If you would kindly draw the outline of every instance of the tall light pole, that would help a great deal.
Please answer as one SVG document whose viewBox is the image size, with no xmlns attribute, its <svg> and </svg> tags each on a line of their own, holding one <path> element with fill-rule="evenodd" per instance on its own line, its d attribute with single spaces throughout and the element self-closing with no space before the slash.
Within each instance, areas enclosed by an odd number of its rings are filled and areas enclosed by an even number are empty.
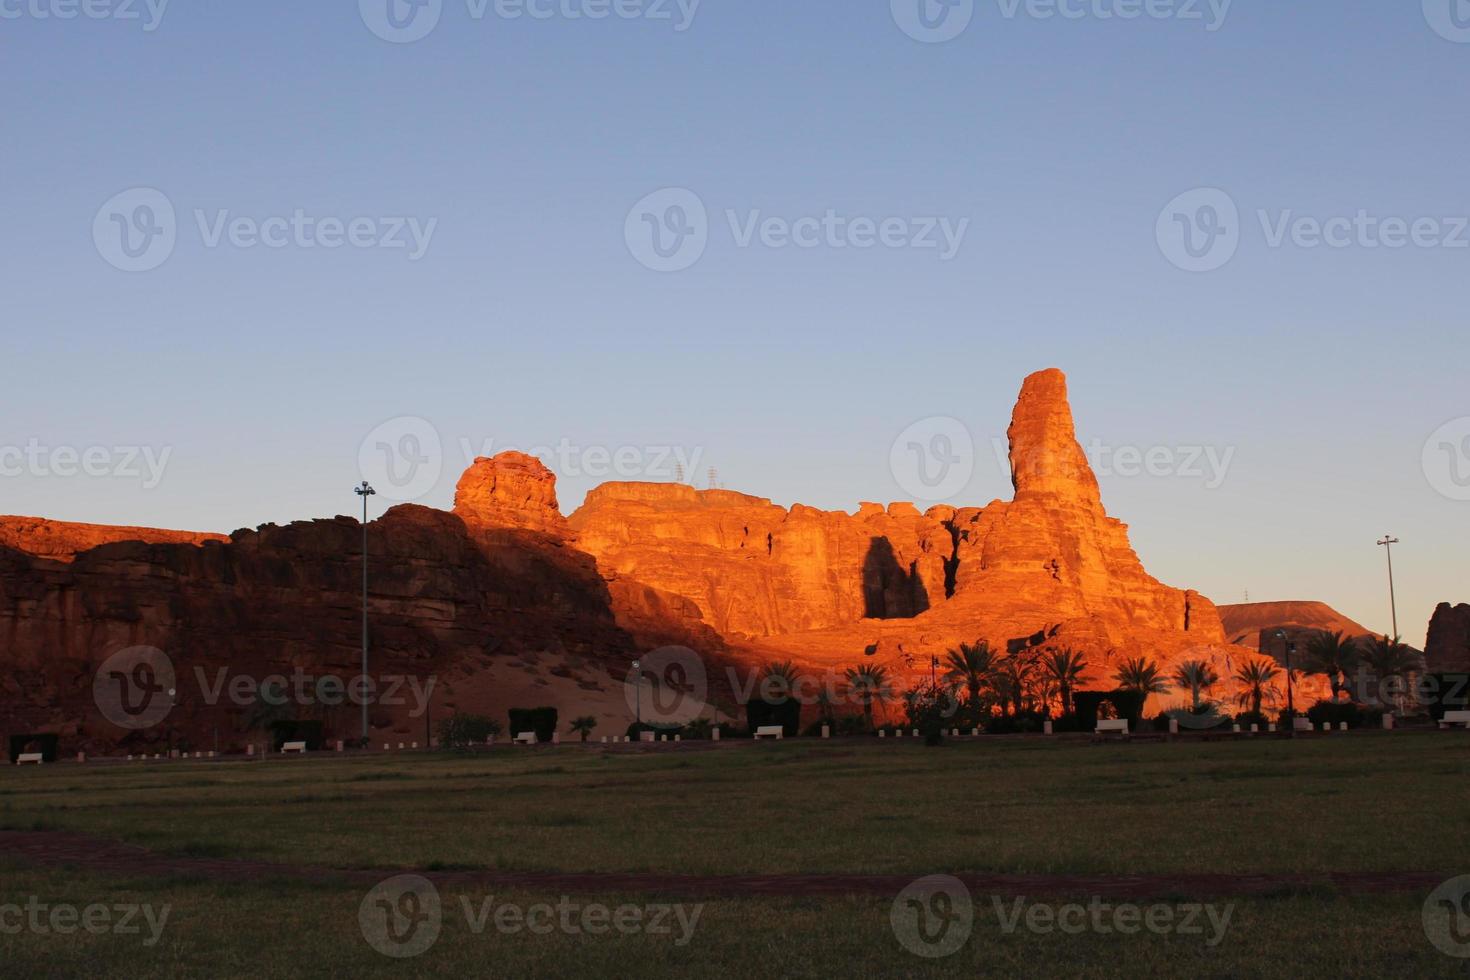
<svg viewBox="0 0 1470 980">
<path fill-rule="evenodd" d="M 1288 697 L 1287 713 L 1290 721 L 1289 737 L 1294 738 L 1296 726 L 1294 706 L 1294 697 L 1291 655 L 1295 647 L 1295 643 L 1289 639 L 1285 630 L 1278 630 L 1276 635 L 1281 638 L 1283 642 L 1285 666 L 1287 675 Z"/>
<path fill-rule="evenodd" d="M 1399 543 L 1399 539 L 1386 534 L 1383 539 L 1378 541 L 1377 545 L 1385 547 L 1387 556 L 1393 631 L 1393 637 L 1396 642 L 1400 636 L 1397 623 L 1396 608 L 1396 603 L 1391 552 L 1392 545 Z"/>
<path fill-rule="evenodd" d="M 358 690 L 362 699 L 361 710 L 361 721 L 363 748 L 369 745 L 369 713 L 367 691 L 369 635 L 368 630 L 368 526 L 367 513 L 368 497 L 377 493 L 365 479 L 354 492 L 361 497 L 363 509 L 362 530 L 362 653 L 361 679 Z"/>
<path fill-rule="evenodd" d="M 635 723 L 638 729 L 641 741 L 641 665 L 640 661 L 635 660 L 632 665 L 634 674 L 635 686 Z"/>
</svg>

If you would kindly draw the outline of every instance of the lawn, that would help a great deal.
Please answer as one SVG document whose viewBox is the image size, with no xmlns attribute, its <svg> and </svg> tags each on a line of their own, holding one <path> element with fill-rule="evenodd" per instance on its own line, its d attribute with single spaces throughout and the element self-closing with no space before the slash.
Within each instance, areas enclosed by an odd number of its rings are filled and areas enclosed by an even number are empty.
<svg viewBox="0 0 1470 980">
<path fill-rule="evenodd" d="M 1208 903 L 1231 916 L 1215 944 L 1205 935 L 1014 927 L 1014 898 L 974 894 L 972 932 L 949 956 L 926 960 L 907 948 L 893 922 L 896 896 L 741 897 L 580 890 L 573 896 L 442 883 L 442 928 L 434 945 L 414 960 L 393 960 L 373 950 L 359 922 L 371 882 L 410 869 L 786 874 L 1090 873 L 1107 875 L 1367 871 L 1470 873 L 1470 738 L 1400 733 L 1256 742 L 1109 744 L 1037 739 L 985 739 L 937 748 L 865 740 L 608 751 L 580 746 L 503 749 L 468 757 L 445 754 L 10 768 L 0 778 L 0 829 L 80 831 L 182 856 L 254 859 L 359 872 L 359 878 L 220 880 L 207 873 L 123 875 L 105 867 L 35 866 L 0 857 L 0 975 L 307 976 L 445 975 L 840 976 L 1465 976 L 1469 961 L 1444 955 L 1426 938 L 1423 894 L 1346 894 L 1318 887 L 1239 899 L 1177 894 L 1138 905 Z M 471 909 L 566 902 L 615 908 L 668 902 L 699 915 L 682 943 L 678 934 L 477 929 Z M 138 903 L 170 911 L 159 937 L 6 929 L 5 906 Z M 1053 896 L 1024 901 L 1056 907 L 1070 900 Z"/>
<path fill-rule="evenodd" d="M 430 867 L 580 871 L 664 871 L 688 873 L 1179 872 L 1439 871 L 1470 853 L 1470 738 L 1399 734 L 1238 743 L 1101 745 L 1064 741 L 982 739 L 939 748 L 870 742 L 732 744 L 713 751 L 608 752 L 576 746 L 504 749 L 477 756 L 430 755 L 274 760 L 258 763 L 168 763 L 10 770 L 0 782 L 0 827 L 81 830 L 169 851 L 359 868 Z"/>
</svg>

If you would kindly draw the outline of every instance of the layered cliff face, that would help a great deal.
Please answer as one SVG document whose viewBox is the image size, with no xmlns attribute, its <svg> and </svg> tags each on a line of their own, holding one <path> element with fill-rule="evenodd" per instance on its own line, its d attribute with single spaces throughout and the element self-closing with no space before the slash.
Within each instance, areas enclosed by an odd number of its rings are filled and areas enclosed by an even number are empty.
<svg viewBox="0 0 1470 980">
<path fill-rule="evenodd" d="M 790 659 L 805 667 L 838 670 L 865 661 L 928 671 L 928 657 L 981 638 L 1001 650 L 1065 643 L 1089 655 L 1096 682 L 1105 686 L 1120 657 L 1151 654 L 1166 668 L 1186 656 L 1213 661 L 1223 673 L 1248 652 L 1227 646 L 1216 607 L 1195 593 L 1162 585 L 1145 572 L 1121 523 L 1108 516 L 1074 430 L 1063 374 L 1046 370 L 1026 379 L 1009 429 L 1014 499 L 966 508 L 863 504 L 855 514 L 780 507 L 763 498 L 678 485 L 615 483 L 596 488 L 570 520 L 559 512 L 554 477 L 537 459 L 514 452 L 475 461 L 458 483 L 453 514 L 411 505 L 395 507 L 369 527 L 372 672 L 438 679 L 437 713 L 463 707 L 499 713 L 512 697 L 553 703 L 594 691 L 604 716 L 620 717 L 620 677 L 636 651 L 670 643 L 689 644 L 716 663 Z M 352 677 L 360 655 L 361 525 L 341 517 L 217 535 L 60 525 L 28 518 L 0 522 L 0 633 L 7 670 L 0 671 L 0 724 L 8 730 L 61 730 L 83 743 L 121 736 L 99 722 L 90 686 L 100 664 L 117 651 L 142 644 L 164 650 L 186 682 L 169 725 L 198 735 L 220 728 L 227 738 L 250 729 L 253 708 L 201 698 L 196 671 L 260 677 L 295 670 Z M 404 731 L 404 710 L 374 706 L 374 726 Z M 551 656 L 560 686 L 542 693 L 538 667 Z M 355 734 L 355 715 L 325 718 L 339 736 Z"/>
<path fill-rule="evenodd" d="M 0 516 L 0 546 L 59 561 L 72 561 L 76 555 L 101 545 L 122 541 L 199 545 L 209 541 L 228 541 L 227 535 L 147 528 L 62 522 L 30 517 Z"/>
<path fill-rule="evenodd" d="M 1453 605 L 1442 602 L 1436 609 L 1429 625 L 1424 655 L 1425 667 L 1428 672 L 1470 672 L 1470 604 Z"/>
<path fill-rule="evenodd" d="M 632 580 L 691 602 L 704 622 L 726 637 L 765 636 L 826 628 L 865 619 L 912 618 L 946 598 L 946 562 L 953 554 L 953 537 L 945 525 L 908 504 L 864 505 L 856 515 L 797 506 L 788 511 L 764 499 L 721 490 L 699 491 L 684 485 L 615 483 L 594 489 L 570 521 L 582 548 L 595 555 L 605 575 Z"/>
<path fill-rule="evenodd" d="M 81 747 L 156 743 L 164 734 L 185 736 L 206 747 L 217 732 L 224 747 L 237 744 L 269 708 L 209 690 L 222 676 L 260 681 L 270 675 L 356 678 L 360 665 L 362 526 L 348 517 L 236 532 L 230 539 L 195 545 L 126 541 L 99 546 L 62 563 L 0 546 L 0 630 L 6 669 L 0 672 L 0 730 L 61 731 Z M 455 514 L 402 504 L 369 525 L 371 677 L 400 686 L 400 696 L 372 705 L 373 727 L 423 737 L 430 713 L 439 715 L 476 698 L 476 677 L 497 662 L 547 655 L 595 663 L 628 660 L 633 642 L 614 622 L 606 587 L 585 554 L 568 562 L 562 548 L 520 528 L 474 532 Z M 121 729 L 99 714 L 91 685 L 100 665 L 119 650 L 151 646 L 168 656 L 178 683 L 178 704 L 163 725 L 139 733 Z M 339 738 L 358 733 L 357 708 L 340 697 L 293 697 L 290 716 L 320 717 Z M 435 680 L 424 706 L 405 695 Z"/>
<path fill-rule="evenodd" d="M 630 580 L 687 601 L 705 624 L 757 651 L 821 661 L 849 659 L 870 648 L 918 656 L 984 637 L 1001 649 L 1043 634 L 1105 657 L 1120 650 L 1168 655 L 1180 650 L 1224 644 L 1223 628 L 1213 603 L 1191 591 L 1169 588 L 1148 575 L 1129 543 L 1126 526 L 1105 514 L 1095 477 L 1077 440 L 1062 372 L 1050 369 L 1025 380 L 1008 433 L 1015 499 L 978 508 L 933 507 L 922 515 L 910 504 L 863 505 L 856 514 L 778 507 L 767 500 L 724 491 L 698 491 L 682 485 L 608 484 L 591 493 L 569 523 L 606 575 Z"/>
</svg>

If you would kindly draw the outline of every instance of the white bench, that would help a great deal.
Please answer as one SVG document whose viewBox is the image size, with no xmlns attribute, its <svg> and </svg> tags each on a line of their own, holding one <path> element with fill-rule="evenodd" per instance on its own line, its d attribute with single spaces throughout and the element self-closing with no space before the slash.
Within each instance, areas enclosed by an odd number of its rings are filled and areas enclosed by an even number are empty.
<svg viewBox="0 0 1470 980">
<path fill-rule="evenodd" d="M 1461 710 L 1459 711 L 1447 711 L 1439 722 L 1439 728 L 1443 729 L 1447 729 L 1456 724 L 1464 725 L 1466 728 L 1470 728 L 1470 711 Z"/>
<path fill-rule="evenodd" d="M 1116 719 L 1114 720 L 1098 720 L 1095 730 L 1095 734 L 1117 733 L 1127 736 L 1129 733 L 1129 722 L 1125 719 Z"/>
<path fill-rule="evenodd" d="M 303 741 L 284 742 L 280 750 L 282 754 L 295 752 L 304 754 L 307 750 L 307 743 Z"/>
<path fill-rule="evenodd" d="M 39 764 L 43 764 L 44 758 L 43 753 L 23 753 L 18 756 L 16 764 L 18 765 L 30 763 Z"/>
<path fill-rule="evenodd" d="M 782 726 L 761 726 L 756 729 L 753 738 L 758 740 L 764 737 L 772 737 L 778 739 L 784 739 L 784 730 Z"/>
<path fill-rule="evenodd" d="M 1293 719 L 1294 725 L 1294 730 L 1300 732 L 1310 732 L 1314 730 L 1312 722 L 1307 718 L 1298 716 Z"/>
<path fill-rule="evenodd" d="M 535 731 L 525 731 L 517 734 L 513 740 L 515 744 L 520 744 L 535 745 L 538 741 Z"/>
</svg>

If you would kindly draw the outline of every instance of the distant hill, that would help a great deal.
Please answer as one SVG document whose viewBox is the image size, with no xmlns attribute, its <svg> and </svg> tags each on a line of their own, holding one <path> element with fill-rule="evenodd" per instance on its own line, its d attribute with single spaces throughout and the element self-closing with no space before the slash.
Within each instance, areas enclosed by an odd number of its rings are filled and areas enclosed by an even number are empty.
<svg viewBox="0 0 1470 980">
<path fill-rule="evenodd" d="M 1259 639 L 1262 632 L 1285 628 L 1291 634 L 1323 630 L 1344 633 L 1351 637 L 1376 635 L 1373 631 L 1350 619 L 1324 603 L 1316 601 L 1281 601 L 1226 605 L 1218 606 L 1228 641 L 1260 649 Z"/>
</svg>

